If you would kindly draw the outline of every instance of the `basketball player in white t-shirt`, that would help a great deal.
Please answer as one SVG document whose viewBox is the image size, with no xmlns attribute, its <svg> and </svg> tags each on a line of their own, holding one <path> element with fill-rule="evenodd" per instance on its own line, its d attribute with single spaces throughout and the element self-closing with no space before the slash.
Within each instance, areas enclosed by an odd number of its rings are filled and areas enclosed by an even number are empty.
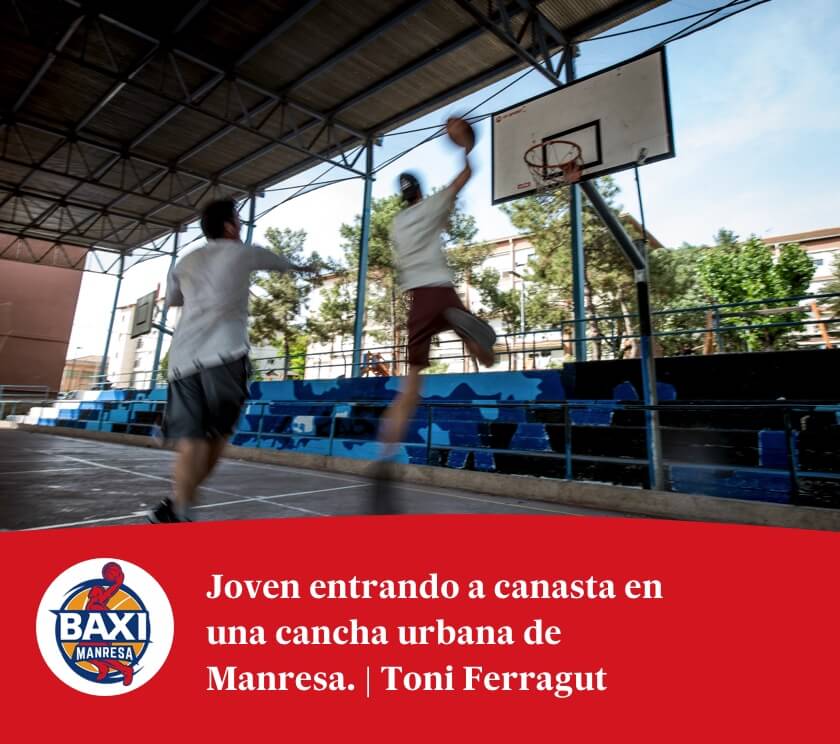
<svg viewBox="0 0 840 744">
<path fill-rule="evenodd" d="M 408 320 L 408 359 L 409 369 L 401 390 L 381 419 L 379 438 L 382 448 L 380 461 L 373 470 L 375 480 L 373 511 L 377 513 L 394 512 L 387 486 L 389 461 L 405 433 L 409 421 L 416 410 L 420 396 L 422 370 L 429 366 L 429 354 L 432 337 L 444 331 L 452 329 L 464 340 L 469 352 L 485 366 L 492 366 L 495 361 L 494 351 L 495 333 L 490 326 L 467 311 L 456 293 L 452 276 L 443 249 L 442 234 L 446 229 L 458 194 L 472 174 L 468 154 L 474 142 L 472 130 L 464 120 L 449 120 L 449 130 L 453 140 L 464 148 L 464 168 L 448 187 L 424 199 L 418 179 L 411 173 L 402 173 L 399 180 L 401 195 L 407 206 L 394 218 L 391 233 L 400 289 L 409 296 L 410 305 Z"/>
</svg>

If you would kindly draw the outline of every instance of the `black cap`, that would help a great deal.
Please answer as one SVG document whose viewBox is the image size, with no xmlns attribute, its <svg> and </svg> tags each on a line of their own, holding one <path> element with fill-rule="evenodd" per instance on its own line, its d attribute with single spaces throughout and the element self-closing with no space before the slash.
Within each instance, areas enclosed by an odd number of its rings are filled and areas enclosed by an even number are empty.
<svg viewBox="0 0 840 744">
<path fill-rule="evenodd" d="M 410 203 L 415 201 L 420 195 L 421 191 L 420 182 L 414 174 L 409 172 L 400 173 L 399 180 L 399 188 L 403 199 Z"/>
</svg>

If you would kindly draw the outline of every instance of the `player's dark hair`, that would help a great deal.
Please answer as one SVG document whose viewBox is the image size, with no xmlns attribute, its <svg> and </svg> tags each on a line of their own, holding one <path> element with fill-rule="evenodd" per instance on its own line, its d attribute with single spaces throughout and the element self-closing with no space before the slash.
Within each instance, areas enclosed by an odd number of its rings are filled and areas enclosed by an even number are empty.
<svg viewBox="0 0 840 744">
<path fill-rule="evenodd" d="M 211 240 L 224 238 L 224 227 L 225 223 L 236 224 L 236 205 L 233 199 L 222 199 L 210 203 L 203 209 L 201 219 L 201 228 L 206 238 Z"/>
<path fill-rule="evenodd" d="M 420 182 L 414 174 L 409 172 L 405 172 L 399 175 L 399 187 L 402 198 L 409 204 L 413 204 L 421 198 L 421 191 Z"/>
</svg>

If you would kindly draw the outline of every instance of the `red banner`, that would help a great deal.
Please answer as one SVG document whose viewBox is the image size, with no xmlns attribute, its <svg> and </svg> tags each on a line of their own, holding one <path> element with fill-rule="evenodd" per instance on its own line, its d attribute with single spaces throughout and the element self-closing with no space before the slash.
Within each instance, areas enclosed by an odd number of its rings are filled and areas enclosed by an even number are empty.
<svg viewBox="0 0 840 744">
<path fill-rule="evenodd" d="M 6 575 L 2 619 L 7 671 L 3 678 L 4 740 L 12 742 L 62 740 L 172 741 L 186 735 L 199 741 L 229 741 L 254 736 L 271 741 L 526 741 L 572 737 L 585 741 L 825 741 L 836 740 L 837 588 L 840 536 L 830 533 L 649 520 L 494 516 L 403 516 L 399 517 L 310 519 L 59 530 L 0 534 L 0 557 Z"/>
</svg>

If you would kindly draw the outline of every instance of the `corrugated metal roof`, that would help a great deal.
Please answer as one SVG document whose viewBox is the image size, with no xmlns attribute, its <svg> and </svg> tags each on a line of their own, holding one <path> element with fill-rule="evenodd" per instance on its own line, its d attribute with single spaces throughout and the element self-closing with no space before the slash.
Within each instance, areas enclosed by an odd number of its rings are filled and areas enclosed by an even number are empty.
<svg viewBox="0 0 840 744">
<path fill-rule="evenodd" d="M 552 50 L 559 48 L 555 36 L 582 39 L 624 21 L 667 0 L 509 0 L 389 0 L 375 2 L 259 0 L 175 0 L 150 6 L 139 3 L 86 3 L 75 0 L 30 0 L 3 4 L 0 10 L 4 56 L 0 79 L 4 116 L 0 142 L 0 231 L 19 238 L 124 251 L 164 235 L 195 218 L 203 203 L 222 193 L 241 198 L 357 146 L 365 140 L 459 98 L 525 66 L 509 44 L 478 22 L 469 7 L 510 19 L 508 30 L 537 52 L 532 9 L 536 7 L 557 34 L 549 40 Z M 34 260 L 18 246 L 12 258 Z"/>
</svg>

